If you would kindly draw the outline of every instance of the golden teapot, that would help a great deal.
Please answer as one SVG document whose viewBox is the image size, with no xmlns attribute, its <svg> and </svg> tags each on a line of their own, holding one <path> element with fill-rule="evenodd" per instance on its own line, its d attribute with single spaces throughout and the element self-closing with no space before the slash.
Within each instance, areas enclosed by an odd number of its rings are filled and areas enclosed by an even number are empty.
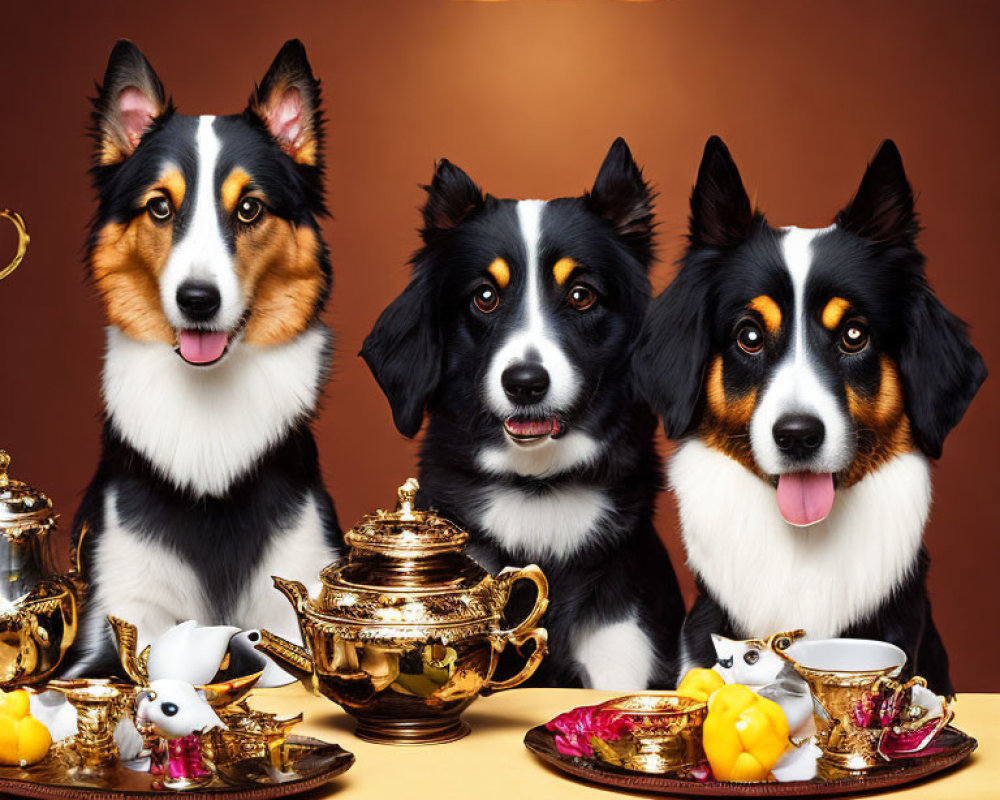
<svg viewBox="0 0 1000 800">
<path fill-rule="evenodd" d="M 548 584 L 539 567 L 506 568 L 493 577 L 464 552 L 468 534 L 435 514 L 413 509 L 418 484 L 412 477 L 398 491 L 398 504 L 394 513 L 381 510 L 366 516 L 345 535 L 349 555 L 323 569 L 320 596 L 311 599 L 303 584 L 274 577 L 275 584 L 295 607 L 305 648 L 263 631 L 257 647 L 313 690 L 339 704 L 357 720 L 355 735 L 365 740 L 386 743 L 430 743 L 456 740 L 470 732 L 460 713 L 479 695 L 515 687 L 531 677 L 547 651 L 547 631 L 536 626 L 548 604 Z M 528 580 L 537 586 L 537 598 L 528 616 L 513 628 L 503 628 L 501 618 L 515 581 Z M 535 646 L 520 672 L 506 681 L 492 679 L 502 652 L 509 643 L 519 649 L 530 640 Z"/>
<path fill-rule="evenodd" d="M 76 636 L 77 622 L 77 588 L 74 575 L 58 575 L 53 562 L 49 534 L 55 527 L 57 516 L 47 495 L 7 475 L 11 457 L 0 449 L 0 689 L 43 682 L 54 673 Z"/>
</svg>

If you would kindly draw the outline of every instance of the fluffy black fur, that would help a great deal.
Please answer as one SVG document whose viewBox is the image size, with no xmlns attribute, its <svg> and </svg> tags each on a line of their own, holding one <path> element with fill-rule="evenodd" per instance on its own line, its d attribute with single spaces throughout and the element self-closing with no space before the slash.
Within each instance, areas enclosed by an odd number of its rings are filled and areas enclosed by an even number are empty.
<svg viewBox="0 0 1000 800">
<path fill-rule="evenodd" d="M 557 339 L 583 378 L 581 397 L 559 417 L 567 429 L 585 432 L 600 443 L 600 456 L 591 463 L 550 477 L 488 474 L 476 460 L 483 448 L 505 445 L 503 422 L 483 401 L 484 377 L 494 355 L 518 321 L 516 311 L 524 282 L 525 247 L 516 216 L 516 201 L 485 195 L 465 173 L 445 160 L 438 164 L 424 209 L 423 247 L 414 255 L 412 280 L 383 313 L 360 351 L 389 400 L 397 429 L 411 438 L 419 431 L 426 411 L 429 423 L 420 450 L 421 501 L 471 531 L 473 556 L 491 571 L 525 562 L 525 554 L 510 550 L 482 529 L 483 495 L 492 488 L 510 486 L 541 497 L 566 485 L 605 488 L 613 508 L 569 557 L 539 561 L 551 585 L 551 603 L 544 621 L 550 636 L 550 653 L 533 680 L 534 685 L 580 686 L 588 679 L 572 654 L 573 637 L 587 627 L 621 620 L 634 607 L 656 650 L 653 686 L 672 686 L 676 640 L 684 607 L 670 560 L 652 525 L 655 498 L 661 483 L 661 463 L 653 444 L 655 418 L 634 391 L 629 358 L 650 293 L 648 274 L 653 248 L 652 195 L 622 139 L 612 146 L 590 193 L 548 202 L 543 215 L 539 261 L 545 273 L 558 258 L 571 257 L 580 265 L 571 283 L 583 281 L 594 289 L 600 301 L 583 314 L 566 306 L 564 287 L 545 286 L 544 311 Z M 509 263 L 513 276 L 498 313 L 480 314 L 470 300 L 475 289 L 483 284 L 485 268 L 499 255 Z M 523 618 L 529 598 L 515 596 L 510 619 Z"/>
</svg>

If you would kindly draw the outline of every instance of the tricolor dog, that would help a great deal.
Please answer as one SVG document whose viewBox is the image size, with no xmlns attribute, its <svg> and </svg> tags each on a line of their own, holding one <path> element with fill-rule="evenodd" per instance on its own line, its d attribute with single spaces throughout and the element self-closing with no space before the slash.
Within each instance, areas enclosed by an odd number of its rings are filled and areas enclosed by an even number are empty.
<svg viewBox="0 0 1000 800">
<path fill-rule="evenodd" d="M 676 279 L 651 305 L 635 367 L 649 402 L 662 416 L 667 435 L 681 441 L 669 467 L 669 481 L 678 503 L 689 564 L 696 575 L 701 593 L 685 623 L 680 650 L 686 666 L 715 662 L 711 633 L 747 640 L 801 627 L 813 638 L 848 636 L 888 640 L 906 650 L 909 670 L 924 675 L 938 692 L 951 692 L 946 651 L 933 621 L 926 586 L 928 558 L 921 540 L 931 501 L 930 460 L 940 456 L 944 439 L 961 418 L 987 373 L 963 326 L 940 302 L 926 282 L 912 194 L 896 145 L 884 141 L 867 170 L 856 194 L 827 229 L 773 228 L 751 206 L 735 164 L 721 139 L 710 139 L 691 199 L 690 243 Z"/>
<path fill-rule="evenodd" d="M 471 531 L 471 554 L 489 570 L 535 561 L 549 578 L 551 603 L 545 619 L 551 651 L 536 675 L 535 684 L 630 690 L 672 684 L 683 603 L 670 560 L 652 525 L 654 501 L 661 482 L 661 463 L 652 443 L 656 418 L 635 392 L 629 359 L 650 295 L 648 273 L 652 259 L 652 196 L 624 141 L 618 139 L 608 154 L 590 193 L 548 201 L 500 199 L 485 194 L 463 171 L 444 160 L 437 166 L 423 211 L 423 246 L 414 256 L 411 282 L 382 314 L 360 352 L 387 396 L 397 428 L 408 437 L 418 433 L 426 410 L 429 423 L 420 449 L 422 501 Z"/>
<path fill-rule="evenodd" d="M 123 40 L 114 47 L 94 108 L 96 150 L 93 176 L 99 202 L 86 252 L 90 277 L 104 304 L 108 322 L 103 388 L 106 413 L 100 461 L 73 528 L 90 588 L 73 673 L 106 669 L 114 661 L 106 618 L 109 613 L 135 624 L 146 641 L 182 621 L 273 628 L 287 636 L 298 636 L 294 613 L 271 585 L 271 574 L 316 583 L 319 569 L 335 557 L 339 531 L 331 500 L 323 487 L 310 422 L 331 361 L 331 334 L 318 319 L 330 289 L 331 269 L 317 219 L 323 216 L 320 94 L 301 43 L 291 40 L 281 50 L 243 113 L 225 116 L 187 116 L 176 113 L 151 65 L 134 45 Z"/>
</svg>

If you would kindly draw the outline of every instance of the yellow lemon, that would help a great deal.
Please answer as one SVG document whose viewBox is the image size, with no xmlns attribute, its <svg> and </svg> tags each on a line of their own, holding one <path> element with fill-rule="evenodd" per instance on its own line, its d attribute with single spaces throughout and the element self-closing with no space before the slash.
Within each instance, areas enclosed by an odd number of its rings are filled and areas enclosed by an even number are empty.
<svg viewBox="0 0 1000 800">
<path fill-rule="evenodd" d="M 721 687 L 711 695 L 708 702 L 708 713 L 703 726 L 703 745 L 716 779 L 735 781 L 763 781 L 788 747 L 788 724 L 782 709 L 771 700 L 759 696 L 748 688 L 737 683 Z"/>
<path fill-rule="evenodd" d="M 0 714 L 12 717 L 16 719 L 22 718 L 29 713 L 30 705 L 28 692 L 23 689 L 13 691 L 0 693 Z"/>
<path fill-rule="evenodd" d="M 29 765 L 41 761 L 47 753 L 52 743 L 51 736 L 46 726 L 37 719 L 29 715 L 20 720 L 18 751 L 18 763 Z"/>
<path fill-rule="evenodd" d="M 724 679 L 713 669 L 695 668 L 688 671 L 678 685 L 676 690 L 678 694 L 700 701 L 707 701 L 712 694 L 725 685 Z"/>
<path fill-rule="evenodd" d="M 0 765 L 29 765 L 39 762 L 47 753 L 51 744 L 51 736 L 44 724 L 30 715 L 17 719 L 7 715 L 0 714 Z"/>
<path fill-rule="evenodd" d="M 0 715 L 0 764 L 7 765 L 15 765 L 19 763 L 18 752 L 19 728 L 19 721 L 9 716 Z"/>
</svg>

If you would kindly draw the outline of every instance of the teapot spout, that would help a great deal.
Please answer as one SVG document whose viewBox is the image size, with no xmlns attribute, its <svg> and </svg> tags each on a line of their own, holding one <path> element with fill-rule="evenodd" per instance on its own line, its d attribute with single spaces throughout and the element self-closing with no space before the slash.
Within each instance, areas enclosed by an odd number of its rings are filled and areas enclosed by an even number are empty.
<svg viewBox="0 0 1000 800">
<path fill-rule="evenodd" d="M 308 593 L 305 586 L 300 582 L 272 576 L 272 580 L 276 588 L 283 593 L 295 608 L 297 613 L 302 614 L 305 610 L 308 599 Z"/>
<path fill-rule="evenodd" d="M 260 632 L 260 640 L 254 648 L 269 657 L 282 668 L 303 683 L 310 691 L 314 691 L 313 676 L 313 664 L 310 654 L 305 648 L 290 642 L 263 629 Z"/>
</svg>

